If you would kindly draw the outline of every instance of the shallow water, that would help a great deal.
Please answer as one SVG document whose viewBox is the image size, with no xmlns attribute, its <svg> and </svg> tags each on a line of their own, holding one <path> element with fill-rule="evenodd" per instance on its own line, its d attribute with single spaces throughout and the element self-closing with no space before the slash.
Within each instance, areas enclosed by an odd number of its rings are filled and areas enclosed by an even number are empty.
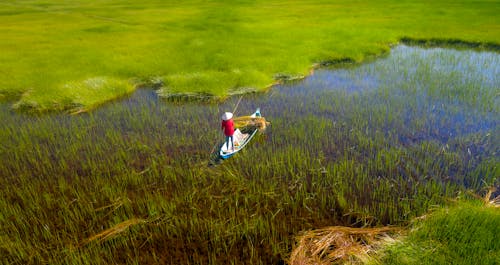
<svg viewBox="0 0 500 265">
<path fill-rule="evenodd" d="M 277 89 L 280 96 L 268 101 L 270 106 L 284 106 L 291 102 L 300 102 L 301 113 L 307 113 L 333 120 L 337 119 L 341 120 L 347 116 L 346 111 L 366 111 L 368 120 L 381 107 L 400 120 L 387 125 L 386 130 L 399 134 L 401 139 L 411 134 L 419 133 L 421 139 L 433 139 L 445 142 L 452 138 L 469 134 L 497 129 L 500 99 L 497 95 L 500 91 L 500 57 L 496 53 L 454 50 L 437 48 L 426 49 L 404 46 L 397 46 L 388 57 L 369 64 L 344 69 L 319 71 L 301 83 L 291 86 L 282 86 Z M 356 98 L 357 106 L 336 106 L 337 111 L 324 111 L 332 96 L 347 99 Z M 404 128 L 394 128 L 394 123 L 402 123 Z M 280 115 L 279 107 L 277 113 L 273 113 L 272 117 Z M 378 126 L 371 124 L 370 129 Z M 415 124 L 416 120 L 424 124 Z"/>
<path fill-rule="evenodd" d="M 382 150 L 393 148 L 402 149 L 416 161 L 412 164 L 416 171 L 400 170 L 400 175 L 428 174 L 419 161 L 421 154 L 412 154 L 413 147 L 428 143 L 456 153 L 462 160 L 473 156 L 469 166 L 457 168 L 449 167 L 439 174 L 454 176 L 458 174 L 467 175 L 485 161 L 499 162 L 500 54 L 490 52 L 462 51 L 438 48 L 428 49 L 404 46 L 398 46 L 386 57 L 373 62 L 341 69 L 319 70 L 303 81 L 274 87 L 268 93 L 244 95 L 235 115 L 248 115 L 258 107 L 272 125 L 246 152 L 273 152 L 289 146 L 300 147 L 303 151 L 333 162 L 341 156 L 349 156 L 362 164 Z M 106 166 L 136 157 L 125 164 L 141 171 L 160 157 L 180 166 L 206 162 L 210 154 L 223 140 L 219 127 L 219 118 L 224 111 L 232 111 L 240 98 L 235 97 L 219 105 L 190 103 L 176 104 L 160 100 L 153 90 L 140 89 L 128 98 L 108 104 L 91 113 L 75 116 L 60 114 L 37 116 L 15 113 L 6 104 L 0 105 L 1 157 L 3 165 L 0 169 L 1 175 L 10 177 L 28 172 L 39 177 L 46 177 L 52 174 L 94 174 L 97 169 L 113 175 L 113 167 Z M 471 185 L 467 178 L 460 183 Z"/>
<path fill-rule="evenodd" d="M 6 227 L 7 260 L 56 260 L 65 263 L 100 255 L 106 260 L 129 258 L 138 262 L 156 263 L 228 263 L 232 261 L 271 264 L 282 263 L 294 245 L 294 237 L 303 231 L 334 225 L 357 227 L 388 225 L 405 225 L 415 217 L 424 215 L 428 210 L 474 193 L 483 196 L 489 186 L 500 188 L 498 174 L 500 138 L 499 119 L 500 56 L 496 53 L 417 48 L 401 46 L 395 48 L 388 56 L 373 62 L 341 69 L 322 70 L 303 81 L 274 87 L 268 92 L 232 98 L 220 105 L 191 103 L 177 104 L 160 100 L 154 90 L 142 89 L 127 98 L 107 104 L 90 113 L 73 116 L 64 113 L 37 116 L 12 112 L 7 104 L 0 105 L 0 227 Z M 241 99 L 235 115 L 248 115 L 258 107 L 271 124 L 264 133 L 258 134 L 242 152 L 214 167 L 207 167 L 210 155 L 223 141 L 219 118 L 224 111 L 232 111 Z M 145 223 L 126 228 L 114 237 L 87 244 L 87 240 L 135 219 Z M 49 250 L 32 256 L 32 240 Z"/>
</svg>

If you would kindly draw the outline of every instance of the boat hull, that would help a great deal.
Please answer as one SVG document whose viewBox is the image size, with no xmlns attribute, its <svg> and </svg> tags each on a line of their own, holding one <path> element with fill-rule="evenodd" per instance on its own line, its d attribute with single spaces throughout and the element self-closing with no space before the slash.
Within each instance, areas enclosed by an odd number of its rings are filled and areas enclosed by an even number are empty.
<svg viewBox="0 0 500 265">
<path fill-rule="evenodd" d="M 233 138 L 234 146 L 234 150 L 228 146 L 225 145 L 228 143 L 223 143 L 220 148 L 219 154 L 220 158 L 224 160 L 229 158 L 231 157 L 243 149 L 246 145 L 254 136 L 257 133 L 258 129 L 256 129 L 251 132 L 247 134 L 245 134 L 241 133 L 238 128 L 234 133 Z M 252 117 L 261 117 L 260 110 L 261 109 L 257 109 L 255 113 L 250 116 Z"/>
</svg>

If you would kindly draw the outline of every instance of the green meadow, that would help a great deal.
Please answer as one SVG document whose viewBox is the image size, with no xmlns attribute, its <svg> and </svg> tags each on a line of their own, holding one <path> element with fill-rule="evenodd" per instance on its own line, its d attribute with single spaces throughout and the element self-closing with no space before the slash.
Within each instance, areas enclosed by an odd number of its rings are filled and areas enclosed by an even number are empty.
<svg viewBox="0 0 500 265">
<path fill-rule="evenodd" d="M 389 51 L 390 46 L 403 40 L 434 40 L 441 44 L 461 42 L 466 46 L 499 48 L 500 36 L 499 20 L 500 6 L 497 1 L 429 1 L 344 1 L 168 1 L 152 0 L 140 1 L 120 0 L 108 1 L 18 0 L 4 1 L 0 2 L 0 97 L 10 102 L 15 109 L 34 111 L 64 110 L 79 111 L 91 109 L 109 100 L 129 94 L 138 87 L 149 86 L 159 88 L 158 93 L 162 96 L 198 94 L 223 99 L 232 94 L 265 89 L 280 79 L 307 75 L 311 68 L 347 59 L 358 62 Z"/>
</svg>

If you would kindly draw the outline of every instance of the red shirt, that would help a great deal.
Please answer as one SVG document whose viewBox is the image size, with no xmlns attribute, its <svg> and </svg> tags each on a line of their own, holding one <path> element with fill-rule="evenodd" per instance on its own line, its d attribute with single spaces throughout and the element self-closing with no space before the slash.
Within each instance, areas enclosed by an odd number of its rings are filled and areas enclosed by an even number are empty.
<svg viewBox="0 0 500 265">
<path fill-rule="evenodd" d="M 232 119 L 224 121 L 222 121 L 222 123 L 221 128 L 224 129 L 224 134 L 227 136 L 232 136 L 234 132 L 234 124 Z"/>
</svg>

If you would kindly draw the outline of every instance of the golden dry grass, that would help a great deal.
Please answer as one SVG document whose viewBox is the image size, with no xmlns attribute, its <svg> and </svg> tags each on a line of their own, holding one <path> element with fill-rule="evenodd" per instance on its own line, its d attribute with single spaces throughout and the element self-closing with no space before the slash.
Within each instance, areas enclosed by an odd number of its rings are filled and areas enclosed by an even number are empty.
<svg viewBox="0 0 500 265">
<path fill-rule="evenodd" d="M 306 265 L 315 264 L 319 265 L 326 264 L 343 264 L 347 262 L 352 263 L 368 259 L 369 253 L 373 251 L 375 245 L 383 239 L 388 237 L 390 233 L 400 229 L 392 227 L 368 228 L 354 228 L 339 226 L 333 226 L 306 232 L 297 238 L 297 243 L 290 256 L 289 264 L 294 265 Z"/>
<path fill-rule="evenodd" d="M 491 187 L 488 191 L 484 198 L 485 203 L 488 205 L 488 204 L 494 207 L 500 207 L 500 195 L 495 197 L 496 198 L 491 198 L 493 193 L 497 190 L 496 189 L 495 187 Z"/>
<path fill-rule="evenodd" d="M 254 129 L 256 128 L 260 130 L 264 130 L 269 124 L 264 117 L 239 116 L 241 117 L 236 117 L 233 119 L 235 127 L 241 129 L 239 130 L 248 129 Z"/>
<path fill-rule="evenodd" d="M 492 198 L 493 194 L 498 190 L 494 187 L 490 187 L 484 197 L 480 197 L 482 196 L 477 194 L 470 191 L 469 190 L 468 194 L 481 201 L 482 201 L 487 205 L 495 207 L 500 207 L 500 195 L 495 197 L 496 198 Z"/>
<path fill-rule="evenodd" d="M 134 218 L 127 220 L 117 224 L 116 225 L 101 232 L 88 238 L 88 239 L 84 240 L 82 245 L 85 245 L 90 243 L 94 241 L 103 241 L 111 238 L 114 237 L 123 232 L 128 228 L 134 225 L 135 225 L 146 222 L 146 220 L 137 218 Z"/>
</svg>

